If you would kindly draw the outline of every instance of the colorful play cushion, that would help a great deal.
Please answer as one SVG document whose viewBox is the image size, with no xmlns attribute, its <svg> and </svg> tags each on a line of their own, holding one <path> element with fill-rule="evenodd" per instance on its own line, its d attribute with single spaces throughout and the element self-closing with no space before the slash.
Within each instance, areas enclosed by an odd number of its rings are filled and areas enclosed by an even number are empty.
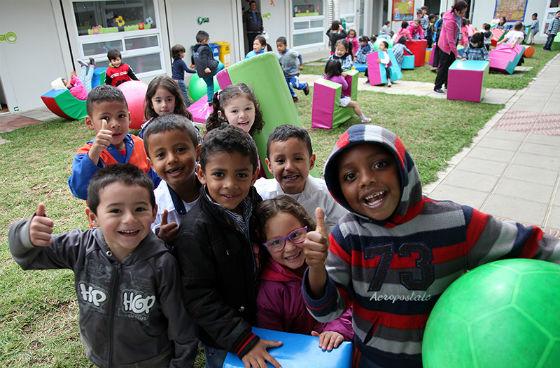
<svg viewBox="0 0 560 368">
<path fill-rule="evenodd" d="M 524 47 L 519 45 L 514 46 L 513 49 L 510 45 L 504 44 L 499 44 L 495 49 L 491 50 L 489 54 L 490 68 L 496 70 L 510 74 L 514 73 L 515 68 L 519 62 L 524 51 Z"/>
<path fill-rule="evenodd" d="M 447 99 L 452 100 L 459 100 L 477 102 L 481 101 L 485 94 L 484 79 L 487 75 L 489 71 L 489 61 L 467 60 L 456 60 L 449 69 L 448 80 Z"/>
</svg>

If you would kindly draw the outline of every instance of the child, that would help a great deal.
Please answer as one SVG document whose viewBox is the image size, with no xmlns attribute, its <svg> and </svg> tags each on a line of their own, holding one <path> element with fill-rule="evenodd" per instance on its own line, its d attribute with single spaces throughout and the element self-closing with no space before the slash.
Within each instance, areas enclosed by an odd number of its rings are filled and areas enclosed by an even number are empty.
<svg viewBox="0 0 560 368">
<path fill-rule="evenodd" d="M 156 212 L 152 183 L 141 170 L 129 164 L 102 168 L 92 179 L 89 187 L 86 213 L 96 227 L 87 231 L 75 230 L 64 234 L 52 236 L 54 221 L 47 217 L 45 205 L 40 203 L 32 219 L 19 221 L 11 226 L 9 234 L 9 247 L 15 261 L 24 269 L 70 269 L 74 271 L 79 310 L 80 333 L 88 359 L 97 366 L 174 367 L 192 367 L 197 351 L 194 323 L 185 311 L 178 267 L 176 261 L 163 244 L 149 229 Z"/>
<path fill-rule="evenodd" d="M 130 115 L 125 97 L 120 90 L 109 85 L 100 85 L 91 91 L 86 102 L 87 114 L 85 121 L 88 128 L 96 132 L 95 138 L 79 149 L 73 160 L 71 175 L 68 180 L 69 188 L 74 196 L 81 199 L 87 199 L 87 188 L 92 176 L 101 168 L 119 163 L 130 163 L 138 167 L 151 178 L 155 187 L 159 182 L 159 178 L 151 169 L 147 158 L 142 139 L 128 133 L 130 121 Z"/>
<path fill-rule="evenodd" d="M 307 210 L 309 216 L 314 216 L 315 208 L 321 207 L 326 215 L 326 223 L 329 229 L 335 226 L 339 219 L 346 214 L 346 210 L 336 203 L 327 190 L 323 179 L 312 177 L 309 173 L 314 166 L 316 157 L 313 151 L 310 137 L 307 130 L 291 125 L 281 125 L 276 128 L 268 138 L 267 145 L 267 157 L 265 161 L 269 171 L 274 175 L 273 179 L 259 178 L 255 184 L 256 190 L 263 199 L 271 199 L 285 194 L 293 198 Z"/>
<path fill-rule="evenodd" d="M 187 89 L 184 78 L 184 72 L 192 74 L 197 72 L 196 71 L 188 67 L 184 61 L 185 53 L 186 51 L 184 46 L 178 44 L 173 46 L 171 50 L 172 58 L 172 78 L 177 81 L 178 85 L 183 97 L 183 101 L 187 108 L 191 103 L 188 96 Z"/>
<path fill-rule="evenodd" d="M 213 77 L 217 73 L 219 64 L 217 60 L 214 59 L 212 49 L 208 46 L 209 40 L 209 34 L 205 31 L 201 30 L 197 32 L 196 39 L 197 43 L 193 48 L 193 54 L 192 58 L 195 65 L 198 76 L 203 79 L 207 86 L 207 101 L 210 106 L 214 93 Z"/>
<path fill-rule="evenodd" d="M 353 302 L 354 346 L 358 351 L 355 367 L 421 367 L 422 336 L 428 316 L 438 298 L 453 281 L 469 270 L 481 264 L 500 259 L 516 257 L 548 259 L 560 263 L 560 241 L 544 234 L 540 228 L 500 221 L 475 209 L 449 201 L 438 201 L 423 197 L 419 174 L 411 157 L 398 137 L 393 133 L 379 126 L 354 125 L 341 135 L 325 165 L 325 181 L 334 198 L 351 213 L 343 218 L 330 234 L 327 246 L 326 232 L 309 232 L 303 247 L 309 269 L 303 279 L 304 298 L 309 311 L 321 322 L 336 318 Z"/>
<path fill-rule="evenodd" d="M 190 210 L 198 200 L 200 191 L 200 184 L 195 174 L 196 154 L 199 144 L 197 131 L 190 120 L 183 115 L 167 114 L 154 119 L 145 131 L 144 138 L 144 146 L 149 158 L 151 166 L 162 180 L 155 190 L 155 195 L 157 206 L 157 214 L 151 229 L 168 244 L 175 238 L 181 220 Z"/>
<path fill-rule="evenodd" d="M 279 368 L 279 364 L 267 353 L 266 348 L 280 346 L 281 342 L 262 340 L 250 330 L 256 319 L 257 276 L 259 264 L 253 231 L 256 207 L 261 200 L 253 186 L 258 173 L 257 150 L 254 142 L 248 134 L 229 125 L 224 125 L 207 133 L 200 149 L 197 176 L 203 185 L 198 201 L 184 220 L 175 243 L 178 261 L 181 267 L 183 285 L 186 291 L 185 300 L 187 310 L 197 322 L 199 329 L 199 337 L 205 346 L 207 368 L 222 367 L 227 351 L 237 354 L 246 367 L 264 367 L 267 361 Z"/>
<path fill-rule="evenodd" d="M 467 60 L 488 60 L 489 56 L 488 52 L 484 46 L 484 35 L 480 32 L 476 32 L 472 37 L 469 46 L 465 49 L 463 54 L 463 58 Z"/>
<path fill-rule="evenodd" d="M 516 22 L 514 26 L 513 30 L 508 31 L 503 38 L 503 39 L 497 42 L 498 45 L 504 43 L 512 47 L 513 48 L 517 45 L 521 45 L 525 37 L 525 35 L 523 31 L 523 24 L 520 22 Z"/>
<path fill-rule="evenodd" d="M 468 25 L 468 19 L 464 18 L 462 18 L 461 22 L 460 35 L 459 44 L 465 47 L 468 45 L 469 41 L 467 23 Z"/>
<path fill-rule="evenodd" d="M 185 116 L 191 121 L 192 115 L 186 108 L 178 82 L 166 75 L 162 75 L 156 77 L 150 81 L 146 92 L 144 112 L 146 120 L 142 125 L 139 133 L 139 137 L 143 138 L 146 129 L 152 121 L 156 117 L 168 114 L 176 114 Z"/>
<path fill-rule="evenodd" d="M 399 65 L 399 67 L 402 67 L 402 63 L 404 58 L 405 52 L 406 52 L 408 56 L 413 54 L 406 46 L 406 39 L 405 37 L 401 37 L 398 41 L 398 42 L 393 45 L 393 53 L 397 62 Z"/>
<path fill-rule="evenodd" d="M 427 42 L 427 48 L 432 48 L 433 43 L 434 39 L 435 28 L 435 24 L 437 16 L 433 14 L 430 14 L 428 18 L 428 27 L 425 33 Z"/>
<path fill-rule="evenodd" d="M 297 51 L 287 48 L 287 41 L 285 37 L 279 37 L 276 41 L 277 50 L 279 55 L 279 61 L 283 71 L 284 75 L 286 81 L 294 102 L 298 102 L 298 97 L 294 90 L 294 88 L 298 90 L 303 90 L 305 95 L 309 95 L 309 87 L 307 83 L 300 83 L 298 78 L 300 69 L 302 68 L 302 57 Z"/>
<path fill-rule="evenodd" d="M 504 30 L 506 27 L 507 20 L 505 16 L 502 16 L 499 21 L 497 25 L 495 27 L 496 29 L 500 29 Z"/>
<path fill-rule="evenodd" d="M 106 78 L 105 83 L 114 87 L 116 87 L 123 83 L 127 81 L 134 80 L 139 80 L 133 71 L 133 69 L 127 64 L 122 62 L 121 52 L 117 49 L 110 49 L 107 54 L 107 57 L 109 61 L 109 65 L 106 70 Z"/>
<path fill-rule="evenodd" d="M 490 24 L 486 23 L 484 23 L 483 26 L 484 45 L 487 51 L 489 51 L 490 50 L 492 34 L 491 29 L 490 31 L 491 27 Z"/>
<path fill-rule="evenodd" d="M 378 62 L 384 66 L 387 78 L 387 87 L 391 87 L 392 86 L 391 77 L 391 61 L 387 51 L 388 47 L 388 42 L 383 40 L 379 44 L 379 52 L 380 50 L 382 56 L 378 58 Z"/>
<path fill-rule="evenodd" d="M 368 123 L 372 120 L 366 116 L 361 110 L 357 101 L 352 101 L 350 97 L 350 90 L 349 86 L 347 82 L 342 74 L 342 68 L 341 63 L 335 60 L 329 60 L 325 67 L 325 79 L 338 83 L 342 85 L 342 89 L 341 98 L 339 102 L 341 107 L 348 107 L 352 108 L 358 117 L 360 117 L 362 123 Z"/>
<path fill-rule="evenodd" d="M 253 137 L 256 134 L 262 130 L 264 124 L 258 102 L 254 94 L 248 86 L 243 83 L 232 85 L 215 94 L 213 101 L 213 109 L 206 122 L 206 128 L 208 132 L 226 123 L 244 131 Z"/>
<path fill-rule="evenodd" d="M 552 44 L 557 34 L 560 29 L 560 11 L 555 12 L 555 16 L 551 22 L 550 22 L 548 27 L 545 33 L 547 34 L 547 39 L 543 47 L 543 50 L 551 51 Z"/>
<path fill-rule="evenodd" d="M 324 324 L 316 321 L 306 309 L 301 290 L 302 277 L 305 270 L 305 258 L 302 247 L 307 231 L 315 230 L 315 223 L 312 218 L 301 205 L 292 198 L 283 195 L 260 203 L 257 209 L 258 228 L 259 238 L 265 249 L 263 266 L 257 299 L 257 326 L 274 330 L 310 335 L 319 336 L 319 345 L 323 350 L 330 351 L 338 346 L 345 340 L 351 340 L 353 336 L 351 317 L 351 310 L 347 309 L 341 316 L 333 321 Z"/>
<path fill-rule="evenodd" d="M 345 31 L 342 26 L 341 22 L 337 20 L 333 20 L 333 21 L 329 30 L 327 30 L 326 35 L 328 36 L 329 40 L 330 51 L 330 55 L 333 55 L 335 52 L 337 42 L 346 38 L 347 35 Z"/>
<path fill-rule="evenodd" d="M 392 40 L 394 42 L 400 39 L 401 37 L 405 37 L 407 41 L 412 39 L 411 33 L 409 29 L 409 23 L 406 21 L 402 21 L 401 24 L 401 29 L 394 35 Z"/>
<path fill-rule="evenodd" d="M 265 53 L 267 50 L 267 44 L 266 39 L 265 37 L 261 35 L 257 35 L 254 40 L 253 43 L 253 50 L 248 53 L 245 57 L 245 59 L 249 59 L 255 56 Z"/>
<path fill-rule="evenodd" d="M 372 46 L 371 48 L 369 37 L 365 36 L 361 36 L 359 40 L 359 46 L 360 46 L 356 54 L 356 62 L 362 64 L 366 64 L 367 62 L 367 55 L 372 52 Z"/>
<path fill-rule="evenodd" d="M 339 62 L 341 64 L 342 70 L 346 71 L 351 69 L 353 65 L 352 56 L 349 51 L 349 44 L 344 40 L 339 40 L 336 44 L 335 53 L 329 57 L 329 61 L 332 60 Z"/>
<path fill-rule="evenodd" d="M 381 36 L 385 36 L 390 37 L 390 33 L 391 29 L 390 28 L 391 22 L 389 21 L 385 21 L 384 25 L 383 25 L 379 35 Z"/>
<path fill-rule="evenodd" d="M 412 24 L 408 26 L 409 32 L 410 30 L 411 38 L 414 40 L 419 40 L 424 39 L 425 35 L 423 28 L 422 28 L 420 18 L 414 20 Z"/>
<path fill-rule="evenodd" d="M 533 13 L 532 16 L 532 21 L 529 29 L 528 42 L 529 46 L 534 44 L 534 37 L 535 37 L 539 30 L 539 26 L 538 13 Z"/>
<path fill-rule="evenodd" d="M 73 71 L 69 80 L 61 78 L 52 82 L 53 86 L 57 83 L 61 83 L 64 87 L 68 89 L 73 96 L 80 100 L 86 100 L 89 92 L 92 86 L 91 82 L 95 66 L 95 62 L 93 58 L 89 58 L 89 64 L 82 61 L 83 60 L 78 60 L 81 66 L 79 75 L 77 75 L 75 71 Z"/>
<path fill-rule="evenodd" d="M 359 47 L 359 43 L 357 35 L 355 30 L 354 29 L 350 29 L 347 34 L 346 38 L 344 39 L 348 42 L 350 53 L 352 54 L 353 60 L 355 57 Z"/>
</svg>

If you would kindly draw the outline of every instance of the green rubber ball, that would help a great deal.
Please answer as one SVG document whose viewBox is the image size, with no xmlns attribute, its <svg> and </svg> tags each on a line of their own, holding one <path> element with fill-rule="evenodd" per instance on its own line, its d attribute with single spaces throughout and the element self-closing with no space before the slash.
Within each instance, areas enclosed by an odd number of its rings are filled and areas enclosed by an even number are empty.
<svg viewBox="0 0 560 368">
<path fill-rule="evenodd" d="M 379 51 L 379 45 L 382 41 L 386 41 L 388 43 L 388 47 L 390 50 L 393 46 L 393 42 L 391 39 L 382 37 L 379 37 L 375 42 L 373 45 L 373 50 L 375 51 Z"/>
<path fill-rule="evenodd" d="M 206 96 L 207 92 L 207 86 L 203 79 L 198 76 L 197 74 L 193 74 L 190 80 L 188 89 L 190 98 L 194 101 L 198 101 L 201 97 Z M 214 82 L 214 93 L 221 89 L 220 88 L 215 76 L 213 80 Z"/>
<path fill-rule="evenodd" d="M 508 259 L 487 264 L 476 268 L 462 276 L 450 285 L 437 302 L 428 319 L 423 339 L 422 350 L 423 366 L 427 368 L 514 368 L 531 368 L 560 367 L 560 265 L 539 260 L 517 259 Z"/>
</svg>

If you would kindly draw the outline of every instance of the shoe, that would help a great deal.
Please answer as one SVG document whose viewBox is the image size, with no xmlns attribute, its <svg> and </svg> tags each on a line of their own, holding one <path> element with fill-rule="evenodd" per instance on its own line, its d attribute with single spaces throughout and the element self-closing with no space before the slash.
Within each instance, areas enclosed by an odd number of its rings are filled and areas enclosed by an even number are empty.
<svg viewBox="0 0 560 368">
<path fill-rule="evenodd" d="M 293 98 L 293 102 L 296 103 L 299 101 L 298 97 L 296 96 L 291 97 Z"/>
<path fill-rule="evenodd" d="M 371 122 L 371 118 L 367 117 L 363 117 L 362 119 L 361 117 L 361 123 L 369 123 Z"/>
<path fill-rule="evenodd" d="M 94 66 L 95 66 L 95 59 L 92 57 L 90 57 L 89 60 L 89 65 Z"/>
<path fill-rule="evenodd" d="M 392 85 L 391 81 L 388 81 L 387 86 L 387 87 L 391 87 Z"/>
<path fill-rule="evenodd" d="M 78 59 L 77 62 L 82 66 L 87 67 L 90 65 L 82 60 Z"/>
<path fill-rule="evenodd" d="M 306 96 L 309 95 L 309 86 L 307 83 L 304 89 L 303 88 L 304 93 Z"/>
<path fill-rule="evenodd" d="M 442 94 L 446 93 L 445 92 L 443 89 L 439 88 L 434 88 L 434 92 Z"/>
</svg>

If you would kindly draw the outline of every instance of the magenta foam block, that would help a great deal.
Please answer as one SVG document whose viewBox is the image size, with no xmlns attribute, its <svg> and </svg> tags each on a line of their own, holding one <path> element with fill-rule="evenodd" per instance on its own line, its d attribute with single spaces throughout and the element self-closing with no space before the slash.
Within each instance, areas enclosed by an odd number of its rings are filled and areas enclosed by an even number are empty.
<svg viewBox="0 0 560 368">
<path fill-rule="evenodd" d="M 449 69 L 448 78 L 447 99 L 452 100 L 458 100 L 476 102 L 480 102 L 485 95 L 484 79 L 489 70 L 489 61 L 467 60 L 456 60 Z"/>
<path fill-rule="evenodd" d="M 351 118 L 354 114 L 353 109 L 348 107 L 342 107 L 338 104 L 342 94 L 342 87 L 340 84 L 321 78 L 314 82 L 312 106 L 312 128 L 329 129 L 340 126 Z M 354 102 L 357 98 L 358 70 L 351 70 L 346 73 L 345 79 L 349 85 L 351 98 Z"/>
<path fill-rule="evenodd" d="M 499 44 L 495 49 L 491 50 L 489 54 L 490 68 L 504 73 L 513 74 L 514 71 L 524 51 L 524 47 L 516 44 L 513 48 L 507 44 Z"/>
<path fill-rule="evenodd" d="M 209 116 L 213 110 L 212 106 L 208 104 L 206 95 L 205 95 L 188 107 L 188 111 L 192 113 L 192 119 L 194 122 L 204 124 Z"/>
</svg>

